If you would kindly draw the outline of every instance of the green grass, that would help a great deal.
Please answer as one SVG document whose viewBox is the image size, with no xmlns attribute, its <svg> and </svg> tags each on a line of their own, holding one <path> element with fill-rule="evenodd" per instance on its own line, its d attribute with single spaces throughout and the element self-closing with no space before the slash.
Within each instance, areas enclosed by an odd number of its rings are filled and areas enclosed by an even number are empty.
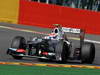
<svg viewBox="0 0 100 75">
<path fill-rule="evenodd" d="M 84 69 L 76 68 L 64 68 L 60 67 L 62 68 L 58 67 L 46 67 L 32 66 L 24 66 L 10 65 L 0 65 L 0 75 L 100 75 L 100 69 L 90 69 L 82 68 Z"/>
</svg>

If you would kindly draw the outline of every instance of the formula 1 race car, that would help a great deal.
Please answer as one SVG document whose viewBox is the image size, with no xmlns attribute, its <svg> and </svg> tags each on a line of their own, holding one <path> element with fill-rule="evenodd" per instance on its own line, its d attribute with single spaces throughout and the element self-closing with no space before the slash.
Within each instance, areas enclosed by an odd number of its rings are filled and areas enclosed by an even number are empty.
<svg viewBox="0 0 100 75">
<path fill-rule="evenodd" d="M 20 36 L 16 36 L 12 41 L 11 46 L 9 49 L 8 47 L 7 54 L 11 55 L 14 59 L 22 59 L 24 57 L 29 57 L 38 58 L 40 60 L 48 60 L 59 61 L 64 63 L 71 60 L 71 61 L 73 60 L 77 60 L 81 62 L 82 63 L 86 63 L 91 64 L 93 61 L 95 57 L 95 46 L 94 44 L 89 42 L 85 42 L 84 39 L 85 34 L 84 30 L 80 29 L 72 28 L 61 27 L 63 28 L 58 29 L 60 28 L 54 28 L 53 32 L 47 36 L 41 37 L 35 37 L 30 40 L 26 41 L 24 37 Z M 76 39 L 79 43 L 76 43 L 75 41 L 75 43 L 69 39 L 74 39 L 76 38 L 70 37 L 67 36 L 70 34 L 74 34 L 76 35 L 74 36 L 79 35 L 79 38 Z M 74 46 L 77 44 L 79 44 L 79 46 L 77 47 Z"/>
</svg>

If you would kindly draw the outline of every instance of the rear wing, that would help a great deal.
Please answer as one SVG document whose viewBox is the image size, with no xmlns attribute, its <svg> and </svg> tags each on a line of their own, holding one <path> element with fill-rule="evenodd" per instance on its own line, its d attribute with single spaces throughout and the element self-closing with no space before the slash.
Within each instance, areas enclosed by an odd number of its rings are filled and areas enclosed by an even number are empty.
<svg viewBox="0 0 100 75">
<path fill-rule="evenodd" d="M 74 40 L 79 40 L 80 42 L 80 48 L 82 48 L 82 44 L 84 43 L 85 31 L 86 30 L 76 28 L 72 28 L 62 27 L 62 31 L 66 33 L 66 34 L 70 33 L 68 34 L 72 34 L 76 36 L 78 35 L 78 38 L 75 38 L 74 36 Z M 71 36 L 71 38 L 72 38 L 72 37 Z"/>
<path fill-rule="evenodd" d="M 78 35 L 80 37 L 78 37 L 80 41 L 81 44 L 84 42 L 85 32 L 84 30 L 76 28 L 72 28 L 62 27 L 62 31 L 66 33 Z"/>
<path fill-rule="evenodd" d="M 81 29 L 73 28 L 62 27 L 63 32 L 73 33 L 78 34 L 79 34 L 83 31 Z"/>
</svg>

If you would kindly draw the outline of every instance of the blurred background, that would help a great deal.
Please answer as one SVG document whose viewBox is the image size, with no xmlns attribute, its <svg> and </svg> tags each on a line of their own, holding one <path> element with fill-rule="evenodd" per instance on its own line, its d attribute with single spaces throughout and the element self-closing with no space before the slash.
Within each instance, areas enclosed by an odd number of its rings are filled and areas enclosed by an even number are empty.
<svg viewBox="0 0 100 75">
<path fill-rule="evenodd" d="M 28 0 L 30 1 L 43 2 L 43 3 L 52 4 L 63 6 L 66 6 L 74 8 L 78 8 L 87 10 L 100 11 L 100 0 Z"/>
</svg>

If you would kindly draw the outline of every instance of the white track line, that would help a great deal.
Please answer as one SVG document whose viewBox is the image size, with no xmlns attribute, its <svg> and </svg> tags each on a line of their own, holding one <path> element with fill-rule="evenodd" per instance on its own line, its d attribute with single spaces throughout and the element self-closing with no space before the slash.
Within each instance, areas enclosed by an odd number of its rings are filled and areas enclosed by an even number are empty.
<svg viewBox="0 0 100 75">
<path fill-rule="evenodd" d="M 26 32 L 39 34 L 48 35 L 47 33 L 44 33 L 36 31 L 25 29 L 18 28 L 5 26 L 0 26 L 0 28 L 2 28 L 12 30 L 21 31 Z M 84 40 L 84 41 L 93 43 L 100 44 L 100 41 L 91 40 L 87 39 Z M 69 39 L 78 40 L 79 40 L 79 38 L 69 37 Z"/>
<path fill-rule="evenodd" d="M 90 42 L 100 44 L 100 41 L 90 40 L 86 39 L 83 41 Z"/>
<path fill-rule="evenodd" d="M 85 42 L 89 42 L 93 43 L 100 44 L 100 41 L 91 40 L 87 39 L 84 39 Z M 79 38 L 71 37 L 67 37 L 70 39 L 77 40 L 81 40 Z"/>
</svg>

